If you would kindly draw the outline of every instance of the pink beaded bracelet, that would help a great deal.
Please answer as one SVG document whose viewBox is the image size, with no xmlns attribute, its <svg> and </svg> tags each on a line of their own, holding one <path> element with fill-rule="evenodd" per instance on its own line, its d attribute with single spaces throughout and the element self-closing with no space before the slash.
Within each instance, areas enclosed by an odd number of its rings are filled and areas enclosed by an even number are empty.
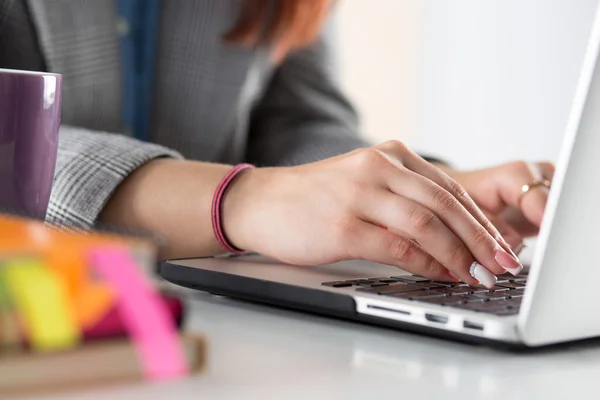
<svg viewBox="0 0 600 400">
<path fill-rule="evenodd" d="M 213 231 L 217 240 L 221 246 L 229 252 L 235 254 L 243 254 L 246 252 L 234 247 L 225 236 L 222 225 L 221 210 L 221 205 L 224 197 L 229 186 L 240 173 L 247 169 L 256 168 L 250 164 L 239 164 L 231 169 L 225 176 L 219 184 L 215 192 L 212 203 L 211 209 L 212 223 Z"/>
</svg>

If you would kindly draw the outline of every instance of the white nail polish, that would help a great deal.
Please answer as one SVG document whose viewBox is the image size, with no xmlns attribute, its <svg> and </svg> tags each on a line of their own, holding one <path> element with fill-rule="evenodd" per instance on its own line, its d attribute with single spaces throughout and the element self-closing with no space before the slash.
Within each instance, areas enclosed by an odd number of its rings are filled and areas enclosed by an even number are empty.
<svg viewBox="0 0 600 400">
<path fill-rule="evenodd" d="M 474 262 L 471 266 L 469 271 L 471 276 L 477 280 L 482 284 L 488 288 L 493 288 L 497 281 L 497 277 L 482 265 L 476 262 Z"/>
<path fill-rule="evenodd" d="M 520 275 L 518 274 L 523 270 L 523 266 L 522 265 L 518 267 L 513 269 L 509 268 L 505 268 L 507 272 L 508 272 L 514 276 Z"/>
</svg>

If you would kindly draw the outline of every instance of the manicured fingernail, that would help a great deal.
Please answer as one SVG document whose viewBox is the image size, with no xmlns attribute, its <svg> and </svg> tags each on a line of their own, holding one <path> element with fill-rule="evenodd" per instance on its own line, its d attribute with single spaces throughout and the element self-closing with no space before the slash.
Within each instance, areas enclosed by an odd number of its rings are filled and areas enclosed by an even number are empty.
<svg viewBox="0 0 600 400">
<path fill-rule="evenodd" d="M 474 262 L 471 266 L 469 271 L 472 277 L 488 288 L 493 288 L 497 281 L 497 277 L 482 265 L 476 262 Z"/>
<path fill-rule="evenodd" d="M 499 265 L 510 273 L 515 276 L 518 275 L 522 271 L 523 267 L 516 257 L 507 253 L 506 251 L 499 249 L 495 253 L 495 260 Z"/>
<path fill-rule="evenodd" d="M 506 242 L 503 237 L 501 237 L 501 235 L 497 241 L 506 252 L 513 257 L 516 262 L 520 264 L 520 262 L 517 256 L 513 250 L 513 247 Z"/>
</svg>

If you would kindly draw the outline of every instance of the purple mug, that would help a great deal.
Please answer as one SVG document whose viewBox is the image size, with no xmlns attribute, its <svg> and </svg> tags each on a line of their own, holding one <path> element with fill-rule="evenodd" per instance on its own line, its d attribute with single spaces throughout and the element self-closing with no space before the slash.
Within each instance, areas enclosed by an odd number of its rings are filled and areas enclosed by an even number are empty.
<svg viewBox="0 0 600 400">
<path fill-rule="evenodd" d="M 12 211 L 40 219 L 45 218 L 51 192 L 58 147 L 58 135 L 60 123 L 62 92 L 62 76 L 57 74 L 14 70 L 0 69 L 0 207 Z"/>
</svg>

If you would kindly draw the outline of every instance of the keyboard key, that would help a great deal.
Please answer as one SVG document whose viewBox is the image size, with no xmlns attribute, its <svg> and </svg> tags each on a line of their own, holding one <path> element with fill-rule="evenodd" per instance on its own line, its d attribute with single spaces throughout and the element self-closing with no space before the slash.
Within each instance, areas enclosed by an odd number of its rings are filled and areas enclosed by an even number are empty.
<svg viewBox="0 0 600 400">
<path fill-rule="evenodd" d="M 351 287 L 352 285 L 351 283 L 340 281 L 337 281 L 333 282 L 326 282 L 322 283 L 322 285 L 336 288 L 347 287 Z"/>
<path fill-rule="evenodd" d="M 448 297 L 425 297 L 421 298 L 415 298 L 416 301 L 427 303 L 429 304 L 446 305 L 450 303 L 455 303 L 458 301 L 452 301 L 452 299 Z"/>
<path fill-rule="evenodd" d="M 496 285 L 490 289 L 482 285 L 476 285 L 470 287 L 478 290 L 473 292 L 489 292 L 504 291 L 508 290 L 508 288 L 503 286 L 504 285 Z"/>
<path fill-rule="evenodd" d="M 408 283 L 419 282 L 430 282 L 432 281 L 428 279 L 423 277 L 411 275 L 406 275 L 402 276 L 395 276 L 391 277 L 391 278 L 400 280 Z"/>
<path fill-rule="evenodd" d="M 381 287 L 374 287 L 370 288 L 368 287 L 362 288 L 358 288 L 357 291 L 370 293 L 375 294 L 394 293 L 414 291 L 419 290 L 423 290 L 423 288 L 418 286 L 406 284 L 398 283 L 399 284 L 388 285 Z"/>
<path fill-rule="evenodd" d="M 467 284 L 460 282 L 459 283 L 455 282 L 448 282 L 436 281 L 432 281 L 432 283 L 433 283 L 447 287 L 455 287 L 464 286 L 468 286 Z"/>
<path fill-rule="evenodd" d="M 412 285 L 420 287 L 424 289 L 429 289 L 446 288 L 445 286 L 433 283 L 434 282 L 417 282 L 415 283 L 410 283 L 410 285 Z"/>
<path fill-rule="evenodd" d="M 392 297 L 408 299 L 417 299 L 435 297 L 447 297 L 446 295 L 438 293 L 434 291 L 426 290 L 422 290 L 418 291 L 407 292 L 395 293 L 390 293 L 385 295 Z"/>
<path fill-rule="evenodd" d="M 498 284 L 498 286 L 514 289 L 519 288 L 523 288 L 526 286 L 524 282 L 507 282 L 509 283 L 504 283 Z"/>
<path fill-rule="evenodd" d="M 394 279 L 380 279 L 378 280 L 377 281 L 377 282 L 382 283 L 397 283 L 398 281 Z"/>
<path fill-rule="evenodd" d="M 461 309 L 473 311 L 484 311 L 489 307 L 487 302 L 469 302 L 465 303 L 460 303 L 450 304 L 451 307 L 459 308 Z"/>
<path fill-rule="evenodd" d="M 438 293 L 441 295 L 452 295 L 457 293 L 451 290 L 453 289 L 449 288 L 432 288 L 431 291 Z"/>
<path fill-rule="evenodd" d="M 506 280 L 510 281 L 510 280 L 515 278 L 515 276 L 507 272 L 506 273 L 499 275 L 497 275 L 498 280 Z"/>
<path fill-rule="evenodd" d="M 353 285 L 357 285 L 373 283 L 374 282 L 367 279 L 357 279 L 355 280 L 348 280 L 344 282 L 349 283 Z"/>
<path fill-rule="evenodd" d="M 501 309 L 496 309 L 489 311 L 491 313 L 495 315 L 502 316 L 516 315 L 519 313 L 519 309 L 515 308 L 499 308 Z"/>
<path fill-rule="evenodd" d="M 504 299 L 508 297 L 509 293 L 508 291 L 504 292 L 500 291 L 502 292 L 497 292 L 479 293 L 471 295 L 472 296 L 483 299 L 490 300 L 495 300 Z"/>
<path fill-rule="evenodd" d="M 477 290 L 472 287 L 468 286 L 458 286 L 460 287 L 447 288 L 446 290 L 452 293 L 453 294 L 468 294 L 473 293 Z"/>
<path fill-rule="evenodd" d="M 510 274 L 506 274 L 501 276 L 504 278 L 505 277 L 510 281 L 525 281 L 528 279 L 528 275 L 526 274 L 520 274 L 516 276 L 514 276 Z"/>
<path fill-rule="evenodd" d="M 455 297 L 442 297 L 420 298 L 416 298 L 415 300 L 429 303 L 440 304 L 446 306 L 452 306 L 458 304 L 462 304 L 467 303 L 459 298 L 463 297 L 461 296 L 457 296 Z"/>
<path fill-rule="evenodd" d="M 465 301 L 471 303 L 480 303 L 485 302 L 490 300 L 488 299 L 482 298 L 475 294 L 470 294 L 466 295 L 460 296 L 460 300 Z"/>
<path fill-rule="evenodd" d="M 361 284 L 358 286 L 363 287 L 375 287 L 388 286 L 388 284 L 386 283 L 376 282 L 372 281 L 369 283 Z"/>
<path fill-rule="evenodd" d="M 520 307 L 521 302 L 523 298 L 509 298 L 511 299 L 497 300 L 493 302 L 495 308 L 496 307 Z"/>
</svg>

